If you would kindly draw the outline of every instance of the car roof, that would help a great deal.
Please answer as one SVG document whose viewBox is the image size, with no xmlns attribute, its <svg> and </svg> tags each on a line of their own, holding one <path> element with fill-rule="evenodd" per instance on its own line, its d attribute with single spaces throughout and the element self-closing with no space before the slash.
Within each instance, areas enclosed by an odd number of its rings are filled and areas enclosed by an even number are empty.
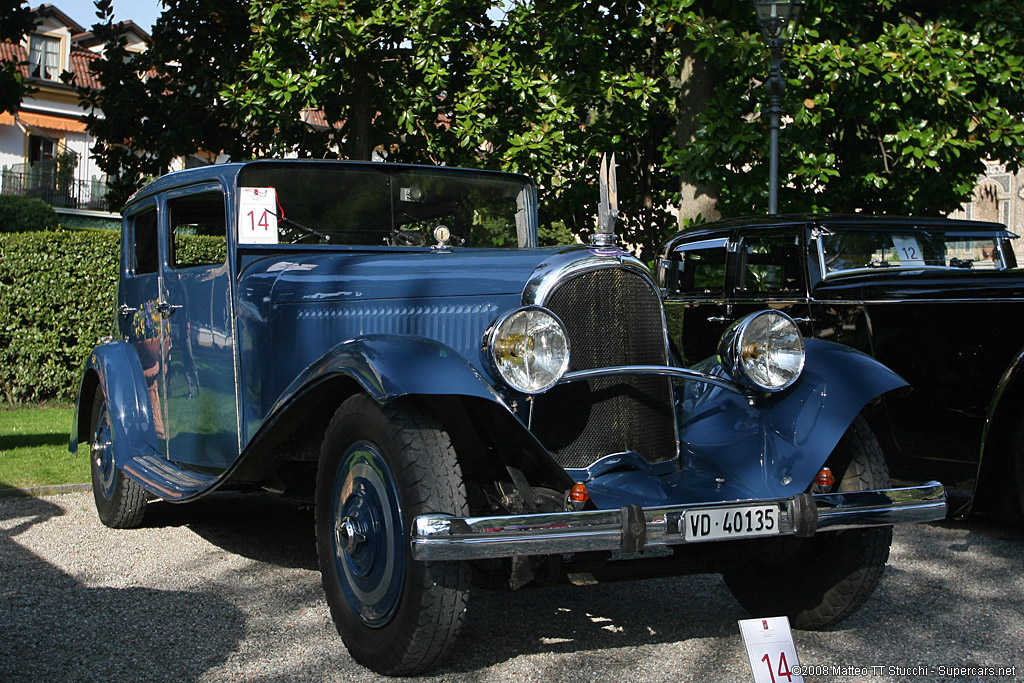
<svg viewBox="0 0 1024 683">
<path fill-rule="evenodd" d="M 491 174 L 505 176 L 517 176 L 532 183 L 530 178 L 522 174 L 482 169 L 464 169 L 453 166 L 445 166 L 345 160 L 297 159 L 278 159 L 268 158 L 249 161 L 216 164 L 171 172 L 161 176 L 136 191 L 127 201 L 122 212 L 141 200 L 164 191 L 210 181 L 218 180 L 230 186 L 242 168 L 257 165 L 286 164 L 307 165 L 345 165 L 377 168 L 385 172 L 397 172 L 414 169 L 427 169 L 441 171 L 455 171 L 466 170 L 481 174 Z"/>
<path fill-rule="evenodd" d="M 1001 223 L 936 217 L 879 215 L 867 214 L 784 214 L 737 217 L 706 223 L 680 233 L 673 237 L 672 241 L 684 238 L 688 241 L 692 239 L 721 236 L 734 230 L 743 228 L 762 229 L 797 226 L 819 226 L 834 229 L 869 227 L 873 228 L 890 227 L 901 230 L 911 230 L 919 228 L 939 228 L 961 230 L 996 231 L 1006 231 L 1006 226 Z"/>
</svg>

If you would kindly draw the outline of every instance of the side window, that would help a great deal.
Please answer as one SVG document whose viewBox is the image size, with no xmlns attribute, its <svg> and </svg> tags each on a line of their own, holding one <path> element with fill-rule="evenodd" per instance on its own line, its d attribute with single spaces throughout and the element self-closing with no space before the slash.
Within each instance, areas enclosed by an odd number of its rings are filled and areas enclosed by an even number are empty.
<svg viewBox="0 0 1024 683">
<path fill-rule="evenodd" d="M 799 235 L 792 233 L 770 233 L 744 236 L 740 250 L 742 265 L 737 272 L 736 295 L 763 293 L 802 293 L 805 288 L 803 253 L 800 243 Z"/>
<path fill-rule="evenodd" d="M 220 265 L 227 259 L 227 236 L 225 218 L 225 206 L 222 193 L 217 191 L 204 193 L 173 199 L 168 202 L 168 225 L 171 242 L 170 266 L 174 268 L 185 268 L 199 266 Z"/>
<path fill-rule="evenodd" d="M 725 239 L 684 245 L 677 250 L 678 266 L 678 292 L 699 295 L 723 295 L 725 286 L 727 249 Z"/>
<path fill-rule="evenodd" d="M 133 275 L 142 275 L 157 272 L 159 260 L 158 253 L 157 222 L 157 211 L 153 208 L 136 215 L 132 220 L 133 250 Z"/>
</svg>

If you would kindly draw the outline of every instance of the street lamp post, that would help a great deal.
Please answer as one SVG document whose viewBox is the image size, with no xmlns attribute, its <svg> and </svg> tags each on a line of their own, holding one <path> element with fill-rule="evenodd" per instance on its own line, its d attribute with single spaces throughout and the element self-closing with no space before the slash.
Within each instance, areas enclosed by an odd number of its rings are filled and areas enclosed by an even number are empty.
<svg viewBox="0 0 1024 683">
<path fill-rule="evenodd" d="M 781 101 L 786 85 L 782 72 L 784 50 L 793 37 L 803 9 L 803 0 L 752 0 L 758 19 L 759 26 L 771 56 L 770 73 L 765 85 L 769 98 L 770 151 L 769 168 L 769 214 L 777 214 L 778 172 L 778 139 L 782 112 Z"/>
</svg>

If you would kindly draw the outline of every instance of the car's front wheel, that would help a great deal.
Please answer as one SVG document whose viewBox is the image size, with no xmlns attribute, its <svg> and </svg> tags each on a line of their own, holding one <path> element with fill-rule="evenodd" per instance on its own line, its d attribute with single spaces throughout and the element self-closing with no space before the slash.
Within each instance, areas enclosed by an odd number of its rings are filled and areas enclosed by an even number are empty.
<svg viewBox="0 0 1024 683">
<path fill-rule="evenodd" d="M 143 519 L 148 499 L 146 491 L 117 468 L 114 458 L 110 417 L 107 402 L 102 388 L 97 388 L 92 407 L 90 426 L 90 450 L 92 489 L 99 518 L 106 526 L 114 528 L 131 528 L 139 526 Z"/>
<path fill-rule="evenodd" d="M 466 517 L 468 510 L 461 472 L 449 436 L 433 416 L 412 403 L 380 405 L 364 394 L 347 399 L 337 410 L 325 435 L 318 468 L 316 491 L 316 523 L 319 563 L 326 596 L 335 625 L 354 660 L 384 675 L 412 675 L 436 666 L 460 631 L 466 606 L 470 575 L 469 564 L 457 562 L 422 562 L 411 559 L 409 542 L 411 522 L 419 513 L 440 512 Z"/>
<path fill-rule="evenodd" d="M 885 526 L 834 532 L 822 532 L 809 539 L 784 539 L 776 558 L 750 560 L 724 574 L 727 586 L 745 609 L 755 616 L 787 615 L 794 627 L 802 629 L 820 629 L 839 622 L 854 613 L 875 590 L 884 570 L 892 538 L 892 527 Z M 881 490 L 890 486 L 888 470 L 881 448 L 867 423 L 858 417 L 849 428 L 829 459 L 832 471 L 843 472 L 835 491 Z"/>
</svg>

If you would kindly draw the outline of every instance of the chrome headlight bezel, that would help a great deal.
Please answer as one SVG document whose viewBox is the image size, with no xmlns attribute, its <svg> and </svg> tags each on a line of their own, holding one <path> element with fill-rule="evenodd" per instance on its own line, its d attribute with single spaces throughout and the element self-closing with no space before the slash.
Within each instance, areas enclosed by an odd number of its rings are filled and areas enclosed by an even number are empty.
<svg viewBox="0 0 1024 683">
<path fill-rule="evenodd" d="M 747 387 L 760 391 L 773 393 L 785 390 L 798 380 L 803 370 L 806 356 L 803 337 L 795 321 L 783 312 L 769 309 L 752 314 L 734 323 L 724 333 L 719 344 L 719 361 L 732 378 Z"/>
<path fill-rule="evenodd" d="M 508 386 L 521 393 L 532 395 L 543 393 L 555 385 L 568 369 L 570 355 L 569 336 L 562 321 L 551 311 L 540 306 L 530 305 L 511 310 L 498 317 L 484 335 L 484 350 L 494 371 Z M 546 355 L 538 362 L 537 351 Z"/>
</svg>

